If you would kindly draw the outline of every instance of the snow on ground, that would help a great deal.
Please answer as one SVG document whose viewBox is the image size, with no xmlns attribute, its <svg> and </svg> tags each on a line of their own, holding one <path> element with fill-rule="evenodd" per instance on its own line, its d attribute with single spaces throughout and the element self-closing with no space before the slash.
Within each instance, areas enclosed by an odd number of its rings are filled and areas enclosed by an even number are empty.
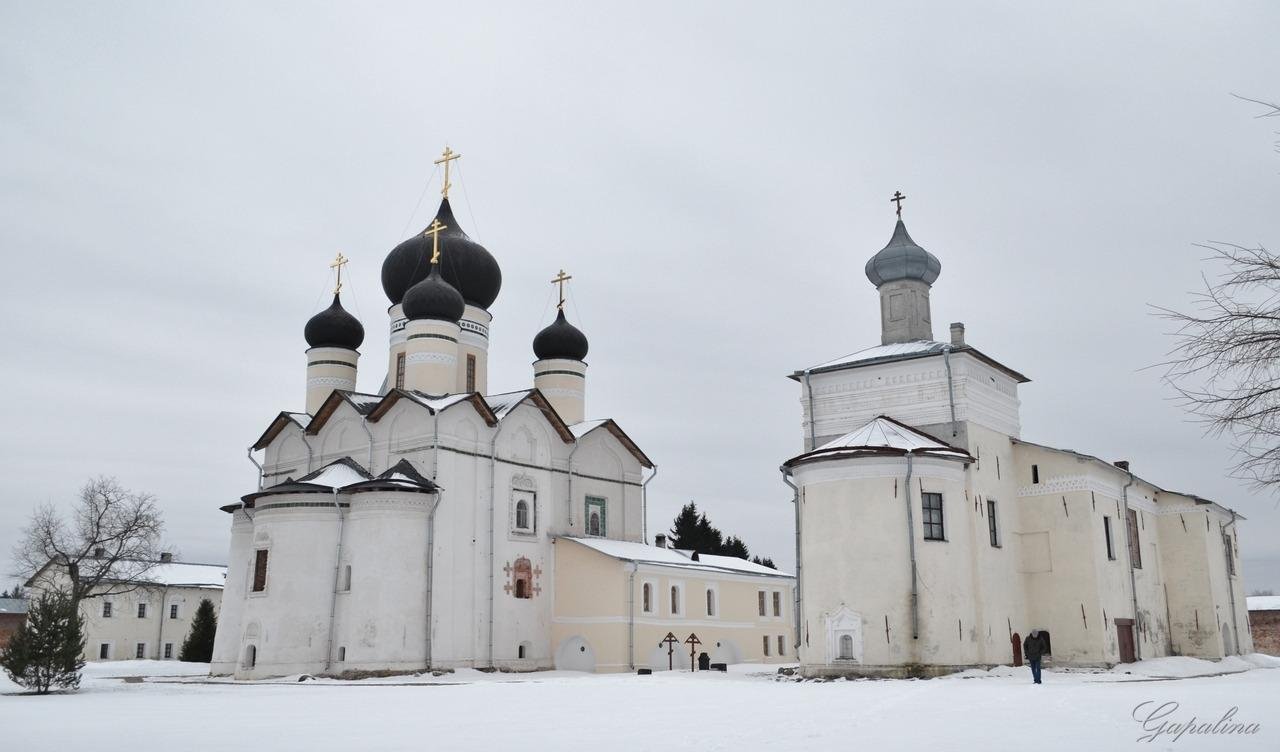
<svg viewBox="0 0 1280 752">
<path fill-rule="evenodd" d="M 205 665 L 147 661 L 89 664 L 79 693 L 42 697 L 12 694 L 17 687 L 0 679 L 0 722 L 5 728 L 6 749 L 135 750 L 149 739 L 180 740 L 182 748 L 197 750 L 484 750 L 507 748 L 556 751 L 657 749 L 670 750 L 985 749 L 1034 749 L 1040 752 L 1098 749 L 1259 750 L 1280 750 L 1280 659 L 1256 655 L 1215 663 L 1186 658 L 1155 659 L 1106 671 L 1046 670 L 1044 685 L 1031 685 L 1028 668 L 999 667 L 935 680 L 796 681 L 759 666 L 734 665 L 729 673 L 660 673 L 652 676 L 579 674 L 571 672 L 501 674 L 461 671 L 441 676 L 391 677 L 352 682 L 287 678 L 255 682 L 201 679 Z M 1235 706 L 1234 724 L 1258 724 L 1254 734 L 1186 734 L 1177 740 L 1169 727 L 1150 744 L 1139 742 L 1166 723 L 1214 724 Z M 1135 716 L 1143 720 L 1163 705 L 1169 714 L 1145 724 Z"/>
</svg>

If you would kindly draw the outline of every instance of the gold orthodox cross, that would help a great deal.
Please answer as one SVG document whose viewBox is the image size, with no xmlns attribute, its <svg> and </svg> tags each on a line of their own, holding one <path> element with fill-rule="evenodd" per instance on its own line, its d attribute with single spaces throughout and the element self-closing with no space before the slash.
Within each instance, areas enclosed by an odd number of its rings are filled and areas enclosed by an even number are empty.
<svg viewBox="0 0 1280 752">
<path fill-rule="evenodd" d="M 439 246 L 439 235 L 443 230 L 448 229 L 446 225 L 441 224 L 438 219 L 433 219 L 432 224 L 422 233 L 432 235 L 433 241 L 433 249 L 432 256 L 430 260 L 430 264 L 438 264 L 440 255 Z"/>
<path fill-rule="evenodd" d="M 443 197 L 447 199 L 451 184 L 449 180 L 450 168 L 450 162 L 461 157 L 461 153 L 456 153 L 447 145 L 441 157 L 433 162 L 437 165 L 444 164 L 444 179 L 441 192 Z"/>
<path fill-rule="evenodd" d="M 339 251 L 334 261 L 330 264 L 330 268 L 333 268 L 337 270 L 337 280 L 334 292 L 336 296 L 339 293 L 342 287 L 341 275 L 342 273 L 342 267 L 346 265 L 349 260 Z"/>
<path fill-rule="evenodd" d="M 558 284 L 559 288 L 559 295 L 558 310 L 562 310 L 565 302 L 564 289 L 564 283 L 572 278 L 572 275 L 567 275 L 562 268 L 557 276 L 557 277 L 550 281 L 553 284 Z"/>
<path fill-rule="evenodd" d="M 894 195 L 890 200 L 897 205 L 896 210 L 898 219 L 901 219 L 902 207 L 902 203 L 907 197 L 899 191 L 895 191 Z"/>
</svg>

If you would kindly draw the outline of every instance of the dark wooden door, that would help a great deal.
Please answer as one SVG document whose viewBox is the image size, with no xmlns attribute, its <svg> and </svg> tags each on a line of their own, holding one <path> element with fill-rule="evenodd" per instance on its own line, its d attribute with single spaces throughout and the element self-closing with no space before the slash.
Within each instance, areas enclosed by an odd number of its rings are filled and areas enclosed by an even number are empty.
<svg viewBox="0 0 1280 752">
<path fill-rule="evenodd" d="M 1117 627 L 1120 657 L 1120 663 L 1131 663 L 1136 661 L 1133 628 L 1133 620 L 1129 619 L 1115 619 Z"/>
</svg>

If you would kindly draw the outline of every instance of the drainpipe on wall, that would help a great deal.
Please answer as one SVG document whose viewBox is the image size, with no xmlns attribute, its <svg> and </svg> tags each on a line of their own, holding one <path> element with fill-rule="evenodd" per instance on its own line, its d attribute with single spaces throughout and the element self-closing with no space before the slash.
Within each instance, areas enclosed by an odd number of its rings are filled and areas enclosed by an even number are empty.
<svg viewBox="0 0 1280 752">
<path fill-rule="evenodd" d="M 958 435 L 952 371 L 950 360 L 950 355 L 952 351 L 952 345 L 945 345 L 943 348 L 945 370 L 947 375 L 947 381 L 950 412 L 951 430 L 951 434 L 953 438 Z"/>
<path fill-rule="evenodd" d="M 906 452 L 907 468 L 905 486 L 905 495 L 907 510 L 909 547 L 911 574 L 911 608 L 912 638 L 917 640 L 919 636 L 918 623 L 918 571 L 915 544 L 913 507 L 911 497 L 911 482 L 913 474 L 913 454 L 910 450 Z"/>
<path fill-rule="evenodd" d="M 488 615 L 487 646 L 488 668 L 495 668 L 494 661 L 494 613 L 495 597 L 494 593 L 496 558 L 495 514 L 496 510 L 496 445 L 503 427 L 500 421 L 492 438 L 490 454 L 491 468 L 489 503 L 489 554 L 490 558 L 488 580 Z"/>
<path fill-rule="evenodd" d="M 425 638 L 424 653 L 425 657 L 424 666 L 425 670 L 430 670 L 432 663 L 432 639 L 434 546 L 434 519 L 437 508 L 442 501 L 444 490 L 437 485 L 437 490 L 428 512 L 427 524 L 425 610 Z"/>
<path fill-rule="evenodd" d="M 374 438 L 372 433 L 368 426 L 367 416 L 361 415 L 361 425 L 367 435 L 369 440 L 368 461 L 366 468 L 370 475 L 376 474 L 373 467 L 374 455 Z"/>
<path fill-rule="evenodd" d="M 1141 660 L 1141 626 L 1136 589 L 1136 576 L 1133 565 L 1133 552 L 1130 547 L 1126 545 L 1127 555 L 1129 567 L 1134 625 L 1133 626 L 1134 633 L 1133 637 L 1135 656 L 1135 661 Z M 1129 479 L 1122 489 L 1122 495 L 1125 513 L 1126 544 L 1132 540 L 1128 530 L 1128 490 L 1136 481 L 1134 474 L 1126 469 Z"/>
<path fill-rule="evenodd" d="M 339 501 L 339 489 L 335 486 L 332 490 L 334 509 L 338 516 L 338 531 L 335 555 L 335 562 L 327 645 L 324 670 L 327 674 L 331 668 L 336 616 L 336 603 L 340 580 L 341 558 L 345 519 Z"/>
<path fill-rule="evenodd" d="M 254 449 L 252 446 L 247 449 L 247 454 L 249 461 L 257 468 L 257 490 L 262 490 L 263 486 L 263 468 L 261 464 L 257 462 L 253 455 Z"/>
<path fill-rule="evenodd" d="M 573 490 L 574 467 L 573 464 L 574 456 L 581 445 L 576 439 L 575 444 L 571 450 L 568 459 L 568 485 L 567 516 L 568 532 L 572 533 L 574 503 Z"/>
<path fill-rule="evenodd" d="M 169 587 L 167 584 L 161 586 L 161 593 L 159 615 L 159 625 L 157 639 L 157 651 L 156 656 L 157 660 L 163 660 L 163 630 L 167 607 L 167 592 Z"/>
<path fill-rule="evenodd" d="M 307 451 L 307 473 L 311 472 L 313 463 L 313 451 L 307 439 L 305 429 L 300 436 Z"/>
<path fill-rule="evenodd" d="M 647 532 L 647 486 L 656 476 L 658 472 L 658 467 L 654 465 L 650 476 L 642 484 L 641 514 L 642 518 L 642 528 L 641 541 L 646 543 L 648 539 Z"/>
<path fill-rule="evenodd" d="M 634 589 L 635 576 L 638 569 L 638 562 L 633 561 L 628 584 L 628 648 L 629 670 L 635 670 L 634 642 L 635 624 L 635 587 Z"/>
<path fill-rule="evenodd" d="M 433 451 L 431 479 L 434 481 L 438 476 L 439 438 L 439 411 L 433 411 Z"/>
<path fill-rule="evenodd" d="M 795 520 L 795 576 L 796 580 L 793 595 L 794 627 L 794 641 L 795 653 L 798 657 L 801 644 L 801 604 L 802 561 L 801 554 L 801 522 L 800 499 L 798 488 L 791 479 L 790 469 L 784 465 L 779 468 L 782 474 L 783 482 L 792 489 Z"/>
<path fill-rule="evenodd" d="M 1242 654 L 1242 649 L 1240 643 L 1236 602 L 1230 567 L 1225 570 L 1232 616 L 1233 640 L 1233 646 L 1236 654 Z M 1234 510 L 1229 510 L 1231 514 L 1231 522 L 1224 526 L 1220 526 L 1220 534 L 1224 539 L 1223 544 L 1228 546 L 1226 532 L 1227 528 L 1234 526 L 1237 516 Z M 1231 558 L 1234 564 L 1234 558 L 1232 548 L 1227 548 L 1225 552 L 1227 556 Z"/>
<path fill-rule="evenodd" d="M 809 451 L 816 449 L 816 416 L 814 410 L 814 400 L 810 380 L 811 367 L 803 372 L 803 379 L 809 411 Z"/>
</svg>

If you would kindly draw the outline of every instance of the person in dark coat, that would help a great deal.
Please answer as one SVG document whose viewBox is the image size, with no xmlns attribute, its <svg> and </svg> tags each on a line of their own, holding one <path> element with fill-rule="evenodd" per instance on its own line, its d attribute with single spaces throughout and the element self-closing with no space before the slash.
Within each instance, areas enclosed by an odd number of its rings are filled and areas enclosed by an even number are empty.
<svg viewBox="0 0 1280 752">
<path fill-rule="evenodd" d="M 1024 656 L 1030 665 L 1034 683 L 1041 684 L 1041 669 L 1042 659 L 1047 647 L 1044 635 L 1040 630 L 1032 630 L 1024 640 L 1023 649 Z"/>
</svg>

